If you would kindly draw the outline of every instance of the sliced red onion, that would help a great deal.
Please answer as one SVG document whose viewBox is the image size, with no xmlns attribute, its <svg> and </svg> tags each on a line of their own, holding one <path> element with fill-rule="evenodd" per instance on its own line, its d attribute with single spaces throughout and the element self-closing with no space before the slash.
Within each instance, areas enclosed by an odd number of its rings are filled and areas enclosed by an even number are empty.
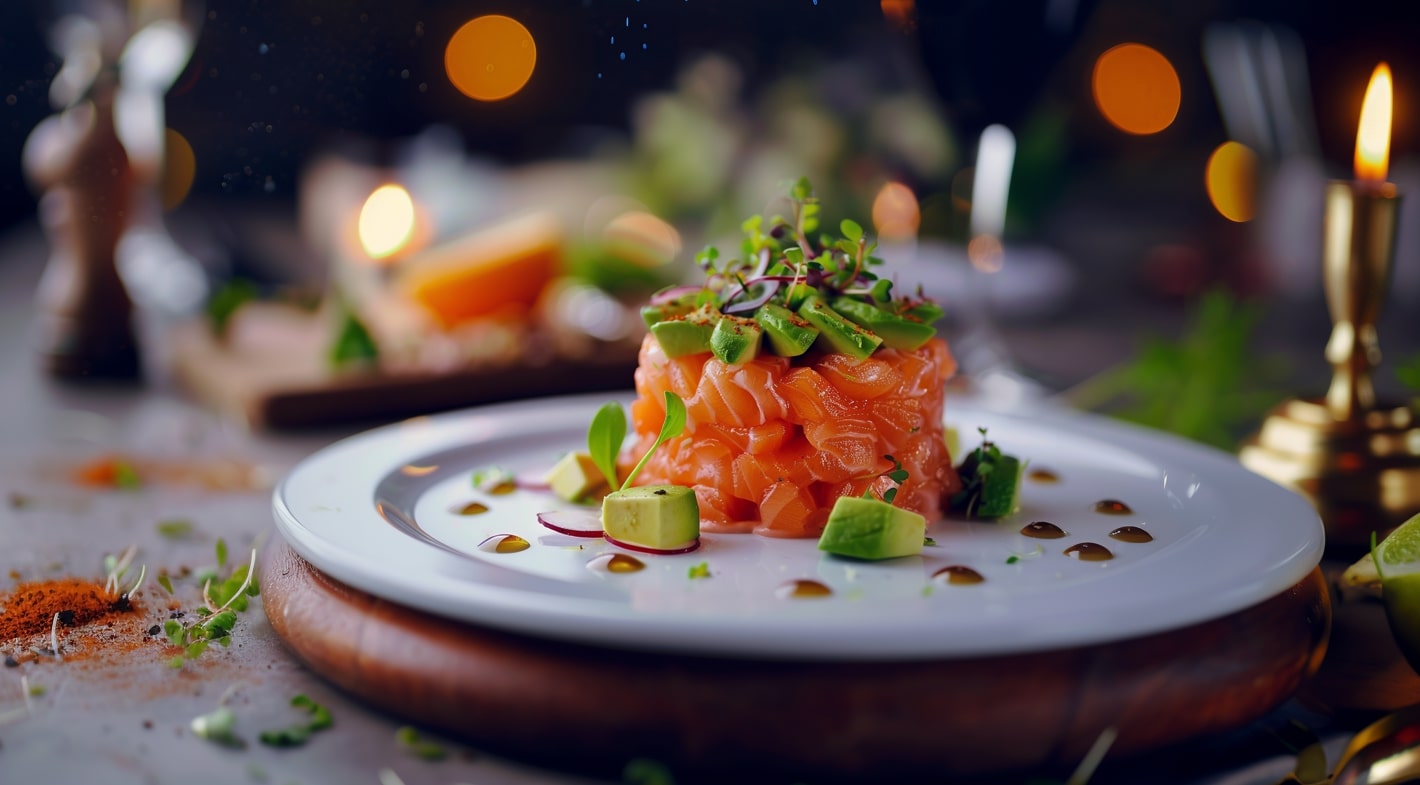
<svg viewBox="0 0 1420 785">
<path fill-rule="evenodd" d="M 691 285 L 683 285 L 681 286 L 674 286 L 652 295 L 649 300 L 651 305 L 662 305 L 670 302 L 679 297 L 700 291 L 702 287 Z"/>
<path fill-rule="evenodd" d="M 629 543 L 615 539 L 609 535 L 604 535 L 606 542 L 617 547 L 636 552 L 655 555 L 674 555 L 692 552 L 700 548 L 700 539 L 698 538 L 682 544 L 663 549 L 653 548 L 637 544 Z"/>
<path fill-rule="evenodd" d="M 730 304 L 722 309 L 723 313 L 732 314 L 753 311 L 768 302 L 778 291 L 783 285 L 779 282 L 762 278 L 757 281 L 746 285 L 751 286 L 757 284 L 763 286 L 761 293 L 750 299 Z"/>
<path fill-rule="evenodd" d="M 540 524 L 552 530 L 566 535 L 580 537 L 602 537 L 604 533 L 599 511 L 583 510 L 559 510 L 548 512 L 537 513 L 537 518 Z"/>
</svg>

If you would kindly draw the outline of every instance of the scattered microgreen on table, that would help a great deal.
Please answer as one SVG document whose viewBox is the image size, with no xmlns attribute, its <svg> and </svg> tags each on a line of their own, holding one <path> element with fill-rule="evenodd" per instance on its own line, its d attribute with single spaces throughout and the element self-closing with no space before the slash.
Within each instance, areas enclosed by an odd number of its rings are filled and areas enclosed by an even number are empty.
<svg viewBox="0 0 1420 785">
<path fill-rule="evenodd" d="M 688 568 L 688 579 L 704 579 L 712 577 L 707 562 L 703 561 Z"/>
<path fill-rule="evenodd" d="M 248 564 L 237 566 L 226 579 L 207 578 L 203 584 L 203 606 L 196 608 L 192 614 L 196 619 L 192 624 L 171 618 L 164 623 L 163 632 L 170 643 L 181 650 L 167 662 L 171 668 L 182 668 L 185 662 L 199 657 L 213 641 L 226 648 L 231 642 L 230 634 L 237 622 L 237 614 L 247 610 L 249 597 L 258 595 L 259 590 L 255 577 L 256 550 L 252 549 Z M 225 567 L 227 554 L 225 541 L 218 540 L 216 551 L 219 568 Z M 161 581 L 167 576 L 160 576 L 160 581 L 171 593 L 171 583 Z"/>
<path fill-rule="evenodd" d="M 431 761 L 443 760 L 447 755 L 447 751 L 444 746 L 424 738 L 418 730 L 411 726 L 403 726 L 398 728 L 395 734 L 396 743 L 409 754 L 420 759 Z"/>
<path fill-rule="evenodd" d="M 194 531 L 194 527 L 191 521 L 183 519 L 164 520 L 156 524 L 155 528 L 158 534 L 163 537 L 169 539 L 181 539 L 187 537 Z"/>
<path fill-rule="evenodd" d="M 304 694 L 298 694 L 291 699 L 290 703 L 293 707 L 304 710 L 308 714 L 308 719 L 284 728 L 262 731 L 258 737 L 260 742 L 272 747 L 290 747 L 303 745 L 312 734 L 333 727 L 333 718 L 327 708 L 317 703 Z"/>
</svg>

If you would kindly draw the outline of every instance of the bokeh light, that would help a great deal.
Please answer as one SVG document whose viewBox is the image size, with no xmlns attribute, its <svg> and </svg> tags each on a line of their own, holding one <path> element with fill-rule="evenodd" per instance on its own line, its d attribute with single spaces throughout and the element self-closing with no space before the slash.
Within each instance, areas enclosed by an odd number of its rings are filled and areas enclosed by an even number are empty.
<svg viewBox="0 0 1420 785">
<path fill-rule="evenodd" d="M 484 15 L 467 22 L 454 33 L 445 49 L 445 68 L 449 79 L 458 90 L 473 99 L 483 101 L 498 101 L 513 95 L 524 87 L 532 75 L 536 61 L 536 45 L 529 30 L 518 21 L 504 15 Z"/>
<path fill-rule="evenodd" d="M 1181 101 L 1181 88 L 1177 73 L 1167 58 L 1155 49 L 1138 43 L 1124 43 L 1105 51 L 1096 61 L 1092 78 L 1092 90 L 1098 108 L 1109 122 L 1127 133 L 1141 135 L 1157 133 L 1168 127 L 1176 117 Z"/>
<path fill-rule="evenodd" d="M 1208 196 L 1218 212 L 1230 221 L 1243 222 L 1250 221 L 1254 217 L 1257 170 L 1257 157 L 1250 148 L 1237 142 L 1228 141 L 1216 148 L 1207 162 L 1205 180 Z"/>
<path fill-rule="evenodd" d="M 912 190 L 900 183 L 888 182 L 880 189 L 873 202 L 871 212 L 874 226 L 879 236 L 885 240 L 901 240 L 915 237 L 920 226 L 921 216 L 918 200 Z"/>
<path fill-rule="evenodd" d="M 379 187 L 368 197 L 360 212 L 358 220 L 358 234 L 362 248 L 371 259 L 379 260 L 387 258 L 404 248 L 414 234 L 416 220 L 414 203 L 408 191 L 400 185 L 388 184 Z"/>
<path fill-rule="evenodd" d="M 910 31 L 916 26 L 916 15 L 915 0 L 880 0 L 880 7 L 885 19 L 900 30 L 906 32 Z"/>
<path fill-rule="evenodd" d="M 164 137 L 164 162 L 161 187 L 162 201 L 165 210 L 173 210 L 183 202 L 189 193 L 195 177 L 196 163 L 194 150 L 186 138 L 175 130 L 167 128 Z"/>
<path fill-rule="evenodd" d="M 648 267 L 657 266 L 671 261 L 680 253 L 682 246 L 681 237 L 675 227 L 652 213 L 637 210 L 621 214 L 608 223 L 603 233 L 603 238 L 609 248 L 613 248 L 629 261 Z"/>
</svg>

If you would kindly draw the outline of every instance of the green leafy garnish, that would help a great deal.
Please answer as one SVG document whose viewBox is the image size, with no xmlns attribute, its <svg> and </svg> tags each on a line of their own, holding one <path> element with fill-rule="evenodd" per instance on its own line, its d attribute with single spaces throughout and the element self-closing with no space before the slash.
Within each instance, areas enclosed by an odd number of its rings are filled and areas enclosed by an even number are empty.
<svg viewBox="0 0 1420 785">
<path fill-rule="evenodd" d="M 593 462 L 612 486 L 616 485 L 616 459 L 626 435 L 626 417 L 620 403 L 610 402 L 603 405 L 595 414 L 588 431 L 588 452 Z"/>
<path fill-rule="evenodd" d="M 1231 450 L 1245 429 L 1260 419 L 1265 410 L 1283 396 L 1273 388 L 1284 372 L 1277 360 L 1259 357 L 1249 344 L 1261 313 L 1257 306 L 1242 303 L 1225 291 L 1215 291 L 1204 296 L 1198 303 L 1186 334 L 1176 342 L 1153 338 L 1144 343 L 1134 360 L 1098 375 L 1064 394 L 1076 407 L 1105 411 L 1116 417 Z"/>
<path fill-rule="evenodd" d="M 417 729 L 411 726 L 403 726 L 396 730 L 395 736 L 397 744 L 408 753 L 423 760 L 436 761 L 444 759 L 447 755 L 447 751 L 442 745 L 424 738 Z"/>
<path fill-rule="evenodd" d="M 305 710 L 310 716 L 306 722 L 298 723 L 286 728 L 263 731 L 258 737 L 261 742 L 269 746 L 280 747 L 300 746 L 308 740 L 311 734 L 330 728 L 333 724 L 333 718 L 327 709 L 303 694 L 298 694 L 291 699 L 291 706 Z"/>
<path fill-rule="evenodd" d="M 516 479 L 513 473 L 497 465 L 493 465 L 474 470 L 471 476 L 471 483 L 474 488 L 481 491 L 492 493 L 496 493 L 507 490 L 511 491 L 515 485 Z"/>
<path fill-rule="evenodd" d="M 684 403 L 673 391 L 664 392 L 666 414 L 659 434 L 655 442 L 631 471 L 619 489 L 624 490 L 631 485 L 633 481 L 657 449 L 670 439 L 680 435 L 684 430 L 687 415 Z M 610 477 L 615 475 L 606 475 Z"/>
<path fill-rule="evenodd" d="M 211 296 L 206 305 L 206 313 L 213 333 L 219 337 L 225 337 L 231 318 L 241 306 L 257 298 L 257 287 L 249 280 L 242 278 L 235 278 L 228 281 Z"/>
<path fill-rule="evenodd" d="M 224 706 L 219 706 L 214 711 L 194 718 L 190 724 L 191 731 L 200 738 L 228 746 L 243 746 L 243 742 L 235 733 L 235 714 L 228 708 Z"/>
<path fill-rule="evenodd" d="M 656 761 L 643 758 L 637 758 L 629 762 L 623 770 L 622 778 L 625 785 L 675 785 L 675 780 L 667 767 Z"/>
<path fill-rule="evenodd" d="M 216 641 L 221 647 L 229 647 L 231 640 L 230 635 L 238 619 L 237 614 L 248 609 L 248 598 L 259 594 L 259 588 L 254 578 L 256 552 L 253 548 L 248 563 L 235 568 L 227 578 L 219 582 L 213 577 L 204 582 L 203 592 L 204 606 L 194 609 L 192 615 L 197 620 L 190 625 L 174 619 L 167 620 L 162 628 L 170 644 L 182 650 L 167 661 L 169 666 L 178 670 L 188 661 L 195 659 L 204 653 L 210 643 Z M 218 561 L 226 562 L 225 542 L 219 540 Z M 171 584 L 163 575 L 158 579 L 171 593 Z"/>
<path fill-rule="evenodd" d="M 26 694 L 30 697 L 41 697 L 46 694 L 47 690 L 42 684 L 34 683 L 26 683 Z"/>
<path fill-rule="evenodd" d="M 930 537 L 924 537 L 923 543 L 924 547 L 934 547 L 938 545 L 934 538 Z"/>
<path fill-rule="evenodd" d="M 702 579 L 712 577 L 708 566 L 708 562 L 703 561 L 688 568 L 688 579 Z"/>
<path fill-rule="evenodd" d="M 1008 556 L 1005 563 L 1009 565 L 1018 563 L 1020 560 L 1020 556 L 1013 554 Z"/>
<path fill-rule="evenodd" d="M 220 538 L 216 541 L 215 550 L 215 554 L 218 567 L 221 568 L 226 566 L 228 555 L 228 548 L 224 538 Z"/>
<path fill-rule="evenodd" d="M 174 590 L 171 581 L 171 579 L 167 573 L 160 573 L 157 577 L 158 584 L 166 590 L 169 595 L 174 594 Z"/>
<path fill-rule="evenodd" d="M 158 534 L 163 537 L 170 539 L 181 539 L 191 534 L 194 528 L 191 521 L 180 519 L 160 521 L 155 527 Z"/>
<path fill-rule="evenodd" d="M 331 366 L 338 369 L 354 364 L 370 363 L 378 359 L 379 355 L 378 347 L 370 333 L 348 304 L 341 303 L 338 317 L 339 321 L 335 339 L 328 353 L 328 360 Z"/>
<path fill-rule="evenodd" d="M 1001 517 L 1015 509 L 1022 466 L 1019 459 L 1005 454 L 989 439 L 985 428 L 977 428 L 982 440 L 980 446 L 968 454 L 957 469 L 962 483 L 961 489 L 949 498 L 949 509 L 962 513 L 969 517 L 979 515 L 990 518 Z"/>
<path fill-rule="evenodd" d="M 894 469 L 886 473 L 886 476 L 894 482 L 896 486 L 886 491 L 883 495 L 883 501 L 889 504 L 892 504 L 900 488 L 902 483 L 908 479 L 909 473 L 902 466 L 901 462 L 891 455 L 887 455 L 883 456 L 894 464 Z"/>
<path fill-rule="evenodd" d="M 126 461 L 120 460 L 114 460 L 113 465 L 115 487 L 124 490 L 137 490 L 142 488 L 142 479 L 133 465 Z"/>
</svg>

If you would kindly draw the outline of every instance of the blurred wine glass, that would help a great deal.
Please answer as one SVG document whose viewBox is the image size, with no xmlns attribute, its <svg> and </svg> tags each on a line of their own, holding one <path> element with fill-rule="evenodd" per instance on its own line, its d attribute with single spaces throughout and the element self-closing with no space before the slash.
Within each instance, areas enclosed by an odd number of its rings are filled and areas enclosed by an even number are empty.
<svg viewBox="0 0 1420 785">
<path fill-rule="evenodd" d="M 1076 40 L 1095 4 L 1094 0 L 1030 0 L 1006 3 L 989 0 L 958 0 L 954 2 L 923 3 L 917 8 L 921 55 L 935 89 L 948 108 L 955 126 L 976 142 L 977 154 L 972 191 L 966 282 L 970 290 L 963 299 L 963 333 L 953 342 L 963 367 L 986 399 L 1006 406 L 1041 393 L 1040 386 L 1019 373 L 996 326 L 990 303 L 1009 255 L 1005 240 L 1006 208 L 1015 161 L 1016 135 L 1038 106 L 1045 87 Z"/>
</svg>

